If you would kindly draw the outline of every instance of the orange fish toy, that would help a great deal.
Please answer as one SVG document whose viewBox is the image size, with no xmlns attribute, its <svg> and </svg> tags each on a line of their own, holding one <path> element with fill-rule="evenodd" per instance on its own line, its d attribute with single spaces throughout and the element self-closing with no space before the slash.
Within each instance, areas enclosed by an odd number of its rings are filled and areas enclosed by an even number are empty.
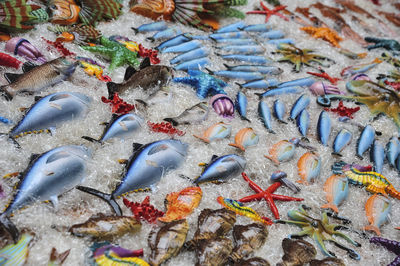
<svg viewBox="0 0 400 266">
<path fill-rule="evenodd" d="M 312 182 L 317 178 L 319 177 L 321 168 L 321 158 L 317 153 L 310 151 L 312 152 L 307 152 L 302 155 L 299 160 L 297 164 L 298 168 L 298 173 L 301 179 L 296 182 L 307 184 L 305 185 L 307 185 L 311 182 Z"/>
<path fill-rule="evenodd" d="M 203 136 L 196 135 L 192 135 L 197 138 L 198 138 L 207 143 L 211 142 L 211 141 L 225 138 L 230 136 L 232 127 L 229 125 L 222 122 L 218 122 L 220 123 L 216 123 L 207 129 L 202 135 Z"/>
<path fill-rule="evenodd" d="M 379 229 L 381 225 L 382 225 L 387 221 L 389 213 L 390 213 L 392 205 L 388 197 L 379 194 L 375 194 L 370 197 L 367 201 L 365 205 L 365 209 L 368 221 L 371 224 L 364 227 L 364 230 L 375 232 L 378 236 L 382 235 Z"/>
<path fill-rule="evenodd" d="M 277 165 L 279 165 L 281 161 L 282 162 L 288 161 L 294 157 L 295 151 L 296 146 L 299 144 L 300 140 L 298 138 L 294 138 L 290 140 L 282 140 L 274 144 L 269 150 L 269 155 L 263 155 L 267 158 L 273 162 Z"/>
<path fill-rule="evenodd" d="M 324 185 L 324 189 L 328 203 L 320 207 L 323 208 L 327 208 L 331 209 L 335 212 L 337 213 L 339 212 L 338 207 L 343 201 L 347 199 L 349 191 L 349 185 L 348 178 L 342 175 L 331 175 L 326 181 Z"/>
<path fill-rule="evenodd" d="M 259 138 L 252 128 L 242 128 L 235 136 L 235 140 L 234 138 L 235 143 L 231 143 L 227 145 L 229 145 L 238 148 L 244 152 L 246 147 L 257 145 L 259 141 Z"/>
</svg>

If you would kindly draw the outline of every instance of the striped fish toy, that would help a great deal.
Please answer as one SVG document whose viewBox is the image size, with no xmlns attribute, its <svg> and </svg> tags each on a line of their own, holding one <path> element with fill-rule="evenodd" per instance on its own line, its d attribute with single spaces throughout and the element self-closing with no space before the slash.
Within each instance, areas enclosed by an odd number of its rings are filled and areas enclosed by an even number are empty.
<svg viewBox="0 0 400 266">
<path fill-rule="evenodd" d="M 13 244 L 7 245 L 7 246 L 0 250 L 0 265 L 5 266 L 21 266 L 25 264 L 29 254 L 29 245 L 31 241 L 32 241 L 34 236 L 32 234 L 24 233 L 21 237 L 17 244 Z"/>
</svg>

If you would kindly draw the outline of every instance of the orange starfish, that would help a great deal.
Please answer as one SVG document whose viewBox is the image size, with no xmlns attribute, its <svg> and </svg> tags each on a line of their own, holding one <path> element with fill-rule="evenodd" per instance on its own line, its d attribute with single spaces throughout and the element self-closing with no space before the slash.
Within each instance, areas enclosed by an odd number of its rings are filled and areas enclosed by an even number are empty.
<svg viewBox="0 0 400 266">
<path fill-rule="evenodd" d="M 302 30 L 312 35 L 312 37 L 316 38 L 320 38 L 330 43 L 334 46 L 336 47 L 340 47 L 339 42 L 344 39 L 339 36 L 337 32 L 327 27 L 315 27 L 309 26 L 311 27 L 305 27 L 299 28 Z"/>
</svg>

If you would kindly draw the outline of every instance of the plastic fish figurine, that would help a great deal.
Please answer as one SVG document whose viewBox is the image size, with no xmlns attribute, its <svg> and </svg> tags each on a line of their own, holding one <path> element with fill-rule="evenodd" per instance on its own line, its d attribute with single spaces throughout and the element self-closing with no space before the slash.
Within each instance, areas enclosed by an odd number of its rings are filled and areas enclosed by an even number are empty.
<svg viewBox="0 0 400 266">
<path fill-rule="evenodd" d="M 261 79 L 264 77 L 261 73 L 255 72 L 234 71 L 228 70 L 214 71 L 210 71 L 209 69 L 210 74 L 230 79 L 239 79 L 243 80 L 248 81 L 254 80 Z"/>
<path fill-rule="evenodd" d="M 241 28 L 242 31 L 249 32 L 268 32 L 273 29 L 272 28 L 271 24 L 266 23 L 262 24 L 255 24 L 246 26 Z"/>
<path fill-rule="evenodd" d="M 295 41 L 293 39 L 289 38 L 279 38 L 277 39 L 271 39 L 266 42 L 269 44 L 271 44 L 279 46 L 279 45 L 284 44 L 294 45 L 295 43 Z"/>
<path fill-rule="evenodd" d="M 304 94 L 300 96 L 293 105 L 293 106 L 290 112 L 290 116 L 289 119 L 294 120 L 295 120 L 300 113 L 302 111 L 307 108 L 310 103 L 311 100 L 310 97 Z"/>
<path fill-rule="evenodd" d="M 278 121 L 283 123 L 286 124 L 287 122 L 283 120 L 286 112 L 286 108 L 283 102 L 278 99 L 274 101 L 273 110 L 273 114 Z"/>
<path fill-rule="evenodd" d="M 40 64 L 46 63 L 47 61 L 41 52 L 35 47 L 27 40 L 23 38 L 17 37 L 15 37 L 6 42 L 5 49 L 5 50 L 16 55 L 17 55 L 21 56 L 30 61 L 36 61 Z"/>
<path fill-rule="evenodd" d="M 61 253 L 58 253 L 56 249 L 56 248 L 53 247 L 51 251 L 50 257 L 49 261 L 48 266 L 61 266 L 65 261 L 69 255 L 70 251 L 70 249 L 67 250 Z"/>
<path fill-rule="evenodd" d="M 219 156 L 214 155 L 209 163 L 205 165 L 205 169 L 199 177 L 194 180 L 194 183 L 199 184 L 207 182 L 223 182 L 238 175 L 243 172 L 246 166 L 246 160 L 242 157 L 235 154 L 229 154 L 223 156 L 217 157 Z"/>
<path fill-rule="evenodd" d="M 280 30 L 270 30 L 272 31 L 262 33 L 259 35 L 258 36 L 258 37 L 266 39 L 281 39 L 285 37 L 285 33 Z"/>
<path fill-rule="evenodd" d="M 181 54 L 177 56 L 170 60 L 170 63 L 173 64 L 178 64 L 184 62 L 190 61 L 192 60 L 206 57 L 209 53 L 207 49 L 203 47 L 201 47 L 196 49 L 195 49 Z"/>
<path fill-rule="evenodd" d="M 269 108 L 267 104 L 265 102 L 261 101 L 260 101 L 258 105 L 258 114 L 260 119 L 263 123 L 264 127 L 271 133 L 275 133 L 272 129 L 271 113 Z"/>
<path fill-rule="evenodd" d="M 150 97 L 160 90 L 164 86 L 168 83 L 168 82 L 173 76 L 173 71 L 170 67 L 162 65 L 150 65 L 150 60 L 148 59 L 142 63 L 138 72 L 132 67 L 128 67 L 125 73 L 124 80 L 123 82 L 118 84 L 113 82 L 108 82 L 107 86 L 109 98 L 112 98 L 115 93 L 121 94 L 122 93 L 133 90 L 139 90 L 145 93 L 146 97 Z"/>
<path fill-rule="evenodd" d="M 349 191 L 348 180 L 345 176 L 341 175 L 331 175 L 326 181 L 324 185 L 324 189 L 328 203 L 321 206 L 321 208 L 327 208 L 332 210 L 337 213 L 339 212 L 338 207 L 341 204 L 347 199 Z"/>
<path fill-rule="evenodd" d="M 303 110 L 302 110 L 300 114 L 297 116 L 296 123 L 300 133 L 303 137 L 307 139 L 306 137 L 310 122 L 310 116 L 307 110 L 305 109 Z"/>
<path fill-rule="evenodd" d="M 378 236 L 382 235 L 379 229 L 387 220 L 391 210 L 392 205 L 388 197 L 377 194 L 372 195 L 367 201 L 365 205 L 366 214 L 370 225 L 365 226 L 363 229 L 369 231 L 374 231 Z"/>
<path fill-rule="evenodd" d="M 356 156 L 362 159 L 363 157 L 364 152 L 366 152 L 372 145 L 374 141 L 375 135 L 375 131 L 373 127 L 369 125 L 367 125 L 363 130 L 358 140 L 357 147 L 357 151 Z"/>
<path fill-rule="evenodd" d="M 210 61 L 207 57 L 203 57 L 201 58 L 195 59 L 188 61 L 183 62 L 174 67 L 175 70 L 187 71 L 194 70 L 200 70 L 207 65 L 211 64 L 210 63 Z"/>
<path fill-rule="evenodd" d="M 353 75 L 355 74 L 364 73 L 373 68 L 384 61 L 379 60 L 381 59 L 376 58 L 370 63 L 363 64 L 352 66 L 350 66 L 343 69 L 340 74 L 344 77 L 348 77 Z"/>
<path fill-rule="evenodd" d="M 219 56 L 223 59 L 225 60 L 246 62 L 254 64 L 265 65 L 273 62 L 271 59 L 268 59 L 263 56 L 252 55 L 232 54 L 228 54 L 224 55 L 216 53 L 215 54 Z"/>
<path fill-rule="evenodd" d="M 146 197 L 141 203 L 137 202 L 131 202 L 125 198 L 123 198 L 123 202 L 126 207 L 130 209 L 136 220 L 140 221 L 141 220 L 145 220 L 149 223 L 156 223 L 158 218 L 164 216 L 164 212 L 161 211 L 157 209 L 152 205 L 150 203 L 150 198 L 151 197 L 147 196 Z"/>
<path fill-rule="evenodd" d="M 235 246 L 232 253 L 230 254 L 230 258 L 235 262 L 240 260 L 253 254 L 255 249 L 256 250 L 263 246 L 267 239 L 268 233 L 268 228 L 258 223 L 253 223 L 246 225 L 235 225 L 233 229 L 233 235 L 235 242 Z"/>
<path fill-rule="evenodd" d="M 196 135 L 192 135 L 197 138 L 198 138 L 207 143 L 209 143 L 212 141 L 225 138 L 230 136 L 231 132 L 232 126 L 224 123 L 222 122 L 218 122 L 220 123 L 216 123 L 210 127 L 204 132 L 202 136 Z"/>
<path fill-rule="evenodd" d="M 375 140 L 371 149 L 370 154 L 370 160 L 373 162 L 374 166 L 374 171 L 378 173 L 382 174 L 383 166 L 385 158 L 385 151 L 383 146 L 379 141 Z"/>
<path fill-rule="evenodd" d="M 235 45 L 235 46 L 244 45 L 257 45 L 257 43 L 252 39 L 222 39 L 218 40 L 213 40 L 219 44 L 223 44 L 217 48 L 221 48 L 223 47 Z"/>
<path fill-rule="evenodd" d="M 277 165 L 278 165 L 282 162 L 289 161 L 294 155 L 296 146 L 299 144 L 300 140 L 296 138 L 294 138 L 290 140 L 282 140 L 274 144 L 269 150 L 269 155 L 265 155 L 263 156 L 269 159 Z"/>
<path fill-rule="evenodd" d="M 229 256 L 233 249 L 233 244 L 231 239 L 226 237 L 220 237 L 210 240 L 204 240 L 200 241 L 196 249 L 197 261 L 196 265 L 213 266 L 222 266 L 227 264 Z"/>
<path fill-rule="evenodd" d="M 100 214 L 93 216 L 85 222 L 80 224 L 76 224 L 69 228 L 69 232 L 73 234 L 74 236 L 83 237 L 87 236 L 97 240 L 112 240 L 116 238 L 120 237 L 126 234 L 135 233 L 141 230 L 141 223 L 133 217 L 123 216 L 107 216 L 100 213 Z"/>
<path fill-rule="evenodd" d="M 168 26 L 166 22 L 164 21 L 158 21 L 156 22 L 149 23 L 147 24 L 143 24 L 137 28 L 131 27 L 132 30 L 134 30 L 135 34 L 139 33 L 157 31 L 162 31 L 166 29 L 167 29 Z"/>
<path fill-rule="evenodd" d="M 315 83 L 315 79 L 311 77 L 305 77 L 307 78 L 302 78 L 288 81 L 277 84 L 277 87 L 281 87 L 279 88 L 286 87 L 298 86 L 305 87 L 309 87 L 313 84 Z"/>
<path fill-rule="evenodd" d="M 265 49 L 262 46 L 258 45 L 226 45 L 228 46 L 218 47 L 218 49 L 223 51 L 225 52 L 229 52 L 239 54 L 247 54 L 251 55 L 258 54 L 263 54 L 265 53 Z"/>
<path fill-rule="evenodd" d="M 246 116 L 247 112 L 247 108 L 248 102 L 247 98 L 243 92 L 239 91 L 237 94 L 235 103 L 235 107 L 238 112 L 243 120 L 245 120 L 249 122 L 251 122 Z"/>
<path fill-rule="evenodd" d="M 254 89 L 267 89 L 278 84 L 278 82 L 276 79 L 272 78 L 273 79 L 262 79 L 252 80 L 246 83 L 243 84 L 235 83 L 241 87 L 239 88 Z"/>
<path fill-rule="evenodd" d="M 238 39 L 246 39 L 250 37 L 246 32 L 245 32 L 239 31 L 241 32 L 234 32 L 222 33 L 218 33 L 210 34 L 209 37 L 214 40 L 229 39 L 233 38 Z"/>
<path fill-rule="evenodd" d="M 130 114 L 120 115 L 113 114 L 111 121 L 108 123 L 106 123 L 106 127 L 103 132 L 102 136 L 98 139 L 94 139 L 90 137 L 85 136 L 81 137 L 90 141 L 100 142 L 101 143 L 115 137 L 122 138 L 127 137 L 142 127 L 142 125 L 144 122 L 143 118 L 140 117 L 135 114 Z"/>
<path fill-rule="evenodd" d="M 151 265 L 159 265 L 166 261 L 170 258 L 178 255 L 183 245 L 184 245 L 189 228 L 188 222 L 184 219 L 176 221 L 174 221 L 166 224 L 161 227 L 157 228 L 150 232 L 148 239 L 148 243 L 151 253 L 149 257 L 149 261 Z"/>
<path fill-rule="evenodd" d="M 247 25 L 245 23 L 244 21 L 238 21 L 240 22 L 233 23 L 223 27 L 219 28 L 216 32 L 217 33 L 237 32 L 238 31 Z"/>
<path fill-rule="evenodd" d="M 169 170 L 178 168 L 186 157 L 188 145 L 178 140 L 169 139 L 152 142 L 144 145 L 133 143 L 133 155 L 127 163 L 125 172 L 121 181 L 111 193 L 110 195 L 88 187 L 78 186 L 78 189 L 98 197 L 104 200 L 110 205 L 117 216 L 121 216 L 122 212 L 115 198 L 130 192 L 147 189 L 159 182 L 162 176 Z"/>
<path fill-rule="evenodd" d="M 230 66 L 226 64 L 223 65 L 229 70 L 232 71 L 255 72 L 258 72 L 262 74 L 275 75 L 279 75 L 284 72 L 283 71 L 281 68 L 274 66 L 253 65 L 242 65 Z M 269 85 L 272 86 L 274 85 Z"/>
<path fill-rule="evenodd" d="M 178 45 L 168 47 L 160 51 L 163 53 L 183 53 L 188 52 L 195 49 L 202 47 L 202 43 L 198 40 L 190 40 L 192 41 L 185 42 Z"/>
<path fill-rule="evenodd" d="M 335 138 L 333 145 L 333 154 L 341 156 L 341 154 L 340 154 L 347 145 L 349 145 L 352 139 L 352 134 L 349 130 L 345 129 L 341 129 Z"/>
<path fill-rule="evenodd" d="M 173 46 L 179 45 L 185 42 L 192 40 L 190 34 L 186 33 L 182 34 L 181 34 L 174 37 L 161 43 L 161 44 L 156 47 L 156 49 L 160 51 L 163 49 Z"/>
<path fill-rule="evenodd" d="M 313 152 L 305 152 L 300 158 L 297 164 L 298 169 L 298 173 L 301 179 L 296 182 L 307 184 L 305 185 L 307 185 L 311 182 L 312 182 L 317 178 L 319 177 L 321 169 L 321 158 L 317 153 Z"/>
<path fill-rule="evenodd" d="M 183 34 L 182 33 L 182 32 L 179 28 L 173 27 L 172 28 L 168 28 L 164 30 L 160 31 L 156 33 L 151 37 L 147 37 L 146 39 L 152 42 L 156 41 L 157 40 L 170 39 L 177 35 Z"/>
<path fill-rule="evenodd" d="M 293 86 L 295 87 L 287 87 L 271 89 L 263 93 L 254 93 L 260 97 L 258 98 L 277 96 L 277 95 L 288 94 L 298 94 L 304 92 L 304 89 L 298 86 Z"/>
<path fill-rule="evenodd" d="M 259 140 L 259 138 L 252 128 L 242 128 L 235 136 L 235 143 L 231 143 L 227 145 L 232 146 L 238 148 L 243 151 L 248 147 L 257 145 Z"/>
<path fill-rule="evenodd" d="M 30 233 L 25 233 L 21 235 L 21 237 L 17 243 L 8 245 L 0 250 L 0 264 L 6 266 L 22 266 L 26 264 L 29 254 L 29 246 L 34 237 L 34 235 Z"/>
<path fill-rule="evenodd" d="M 123 248 L 119 246 L 113 245 L 108 242 L 103 242 L 99 243 L 95 243 L 90 247 L 92 254 L 89 259 L 89 264 L 94 266 L 123 265 L 148 266 L 151 266 L 147 262 L 142 259 L 138 258 L 139 256 L 143 256 L 143 249 L 135 250 L 131 250 Z"/>
<path fill-rule="evenodd" d="M 331 120 L 329 114 L 325 111 L 321 111 L 318 121 L 317 126 L 317 136 L 319 141 L 325 146 L 329 145 L 328 144 L 329 139 L 331 131 Z"/>
<path fill-rule="evenodd" d="M 201 102 L 187 109 L 177 116 L 172 118 L 164 118 L 165 121 L 172 123 L 173 126 L 189 124 L 198 123 L 207 119 L 209 112 L 208 106 L 206 102 Z"/>
<path fill-rule="evenodd" d="M 255 211 L 251 208 L 249 207 L 245 207 L 244 204 L 238 201 L 226 198 L 222 198 L 221 196 L 217 198 L 218 203 L 219 203 L 224 207 L 234 212 L 239 215 L 246 216 L 251 219 L 262 223 L 265 225 L 271 225 L 272 223 L 270 219 L 266 217 L 262 217 Z"/>
<path fill-rule="evenodd" d="M 7 100 L 12 100 L 15 95 L 22 92 L 32 93 L 36 93 L 44 89 L 52 86 L 70 77 L 74 72 L 79 62 L 60 57 L 39 66 L 35 66 L 25 63 L 23 66 L 24 74 L 6 74 L 6 78 L 11 83 L 0 87 L 0 91 Z"/>
<path fill-rule="evenodd" d="M 55 148 L 40 155 L 33 155 L 27 169 L 21 175 L 21 179 L 16 188 L 16 193 L 4 211 L 0 216 L 1 225 L 9 232 L 15 241 L 18 239 L 19 234 L 17 229 L 9 219 L 13 212 L 22 208 L 30 205 L 38 201 L 45 201 L 50 200 L 56 209 L 58 204 L 58 197 L 64 193 L 72 189 L 81 183 L 86 176 L 87 162 L 91 157 L 91 153 L 89 149 L 83 146 L 69 145 L 71 146 L 63 146 Z"/>
<path fill-rule="evenodd" d="M 316 257 L 317 251 L 313 245 L 306 241 L 301 239 L 294 239 L 284 238 L 282 242 L 282 246 L 284 253 L 282 257 L 282 265 L 304 265 L 310 262 Z"/>
<path fill-rule="evenodd" d="M 72 120 L 84 116 L 88 111 L 90 100 L 87 96 L 80 93 L 70 92 L 58 92 L 47 96 L 38 100 L 29 110 L 26 114 L 10 132 L 9 137 L 16 138 L 23 134 L 38 133 L 41 131 L 49 129 L 59 125 L 65 121 Z"/>
<path fill-rule="evenodd" d="M 395 167 L 395 162 L 400 153 L 400 142 L 398 138 L 396 137 L 392 137 L 389 141 L 386 146 L 386 153 L 388 161 L 391 166 Z"/>
<path fill-rule="evenodd" d="M 159 221 L 164 222 L 171 222 L 177 220 L 184 219 L 193 212 L 195 208 L 197 208 L 201 200 L 202 196 L 202 191 L 200 187 L 188 187 L 178 192 L 173 192 L 168 194 L 165 199 L 165 203 L 167 211 L 166 210 L 165 216 L 158 218 Z"/>
<path fill-rule="evenodd" d="M 223 94 L 217 94 L 210 99 L 210 104 L 213 108 L 216 113 L 221 116 L 225 118 L 233 118 L 234 116 L 234 104 L 233 102 L 227 95 Z"/>
</svg>

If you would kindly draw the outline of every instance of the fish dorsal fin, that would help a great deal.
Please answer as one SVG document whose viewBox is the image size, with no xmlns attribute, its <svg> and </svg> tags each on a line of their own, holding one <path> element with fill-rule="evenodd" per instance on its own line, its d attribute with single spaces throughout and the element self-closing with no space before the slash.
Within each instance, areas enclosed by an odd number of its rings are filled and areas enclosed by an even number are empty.
<svg viewBox="0 0 400 266">
<path fill-rule="evenodd" d="M 217 158 L 219 157 L 216 155 L 212 155 L 210 162 L 211 163 L 212 162 Z"/>
<path fill-rule="evenodd" d="M 59 151 L 61 152 L 58 152 L 49 156 L 46 162 L 46 164 L 50 163 L 63 158 L 69 157 L 71 155 L 68 153 L 63 151 Z"/>
<path fill-rule="evenodd" d="M 150 152 L 149 150 L 148 155 L 151 155 L 157 153 L 161 151 L 166 150 L 168 149 L 168 145 L 164 144 L 159 144 L 150 149 Z"/>
<path fill-rule="evenodd" d="M 126 69 L 125 73 L 124 78 L 125 81 L 132 77 L 137 71 L 134 67 L 130 66 Z"/>
<path fill-rule="evenodd" d="M 29 160 L 30 164 L 31 163 L 38 158 L 41 154 L 31 154 L 31 156 Z"/>
<path fill-rule="evenodd" d="M 55 101 L 61 99 L 67 98 L 71 96 L 68 94 L 57 94 L 53 96 L 49 99 L 49 102 Z"/>
<path fill-rule="evenodd" d="M 143 69 L 149 66 L 151 66 L 150 58 L 149 57 L 145 57 L 141 63 L 140 65 L 140 69 Z"/>
<path fill-rule="evenodd" d="M 141 148 L 143 145 L 144 144 L 137 143 L 133 143 L 132 146 L 133 146 L 133 150 L 134 152 Z"/>
<path fill-rule="evenodd" d="M 31 62 L 25 62 L 22 67 L 23 72 L 26 73 L 32 70 L 38 66 L 38 65 L 35 64 Z"/>
<path fill-rule="evenodd" d="M 35 102 L 37 102 L 44 97 L 40 96 L 35 96 L 34 99 Z"/>
<path fill-rule="evenodd" d="M 4 73 L 4 76 L 6 80 L 10 83 L 13 83 L 17 81 L 23 74 L 13 73 Z"/>
</svg>

